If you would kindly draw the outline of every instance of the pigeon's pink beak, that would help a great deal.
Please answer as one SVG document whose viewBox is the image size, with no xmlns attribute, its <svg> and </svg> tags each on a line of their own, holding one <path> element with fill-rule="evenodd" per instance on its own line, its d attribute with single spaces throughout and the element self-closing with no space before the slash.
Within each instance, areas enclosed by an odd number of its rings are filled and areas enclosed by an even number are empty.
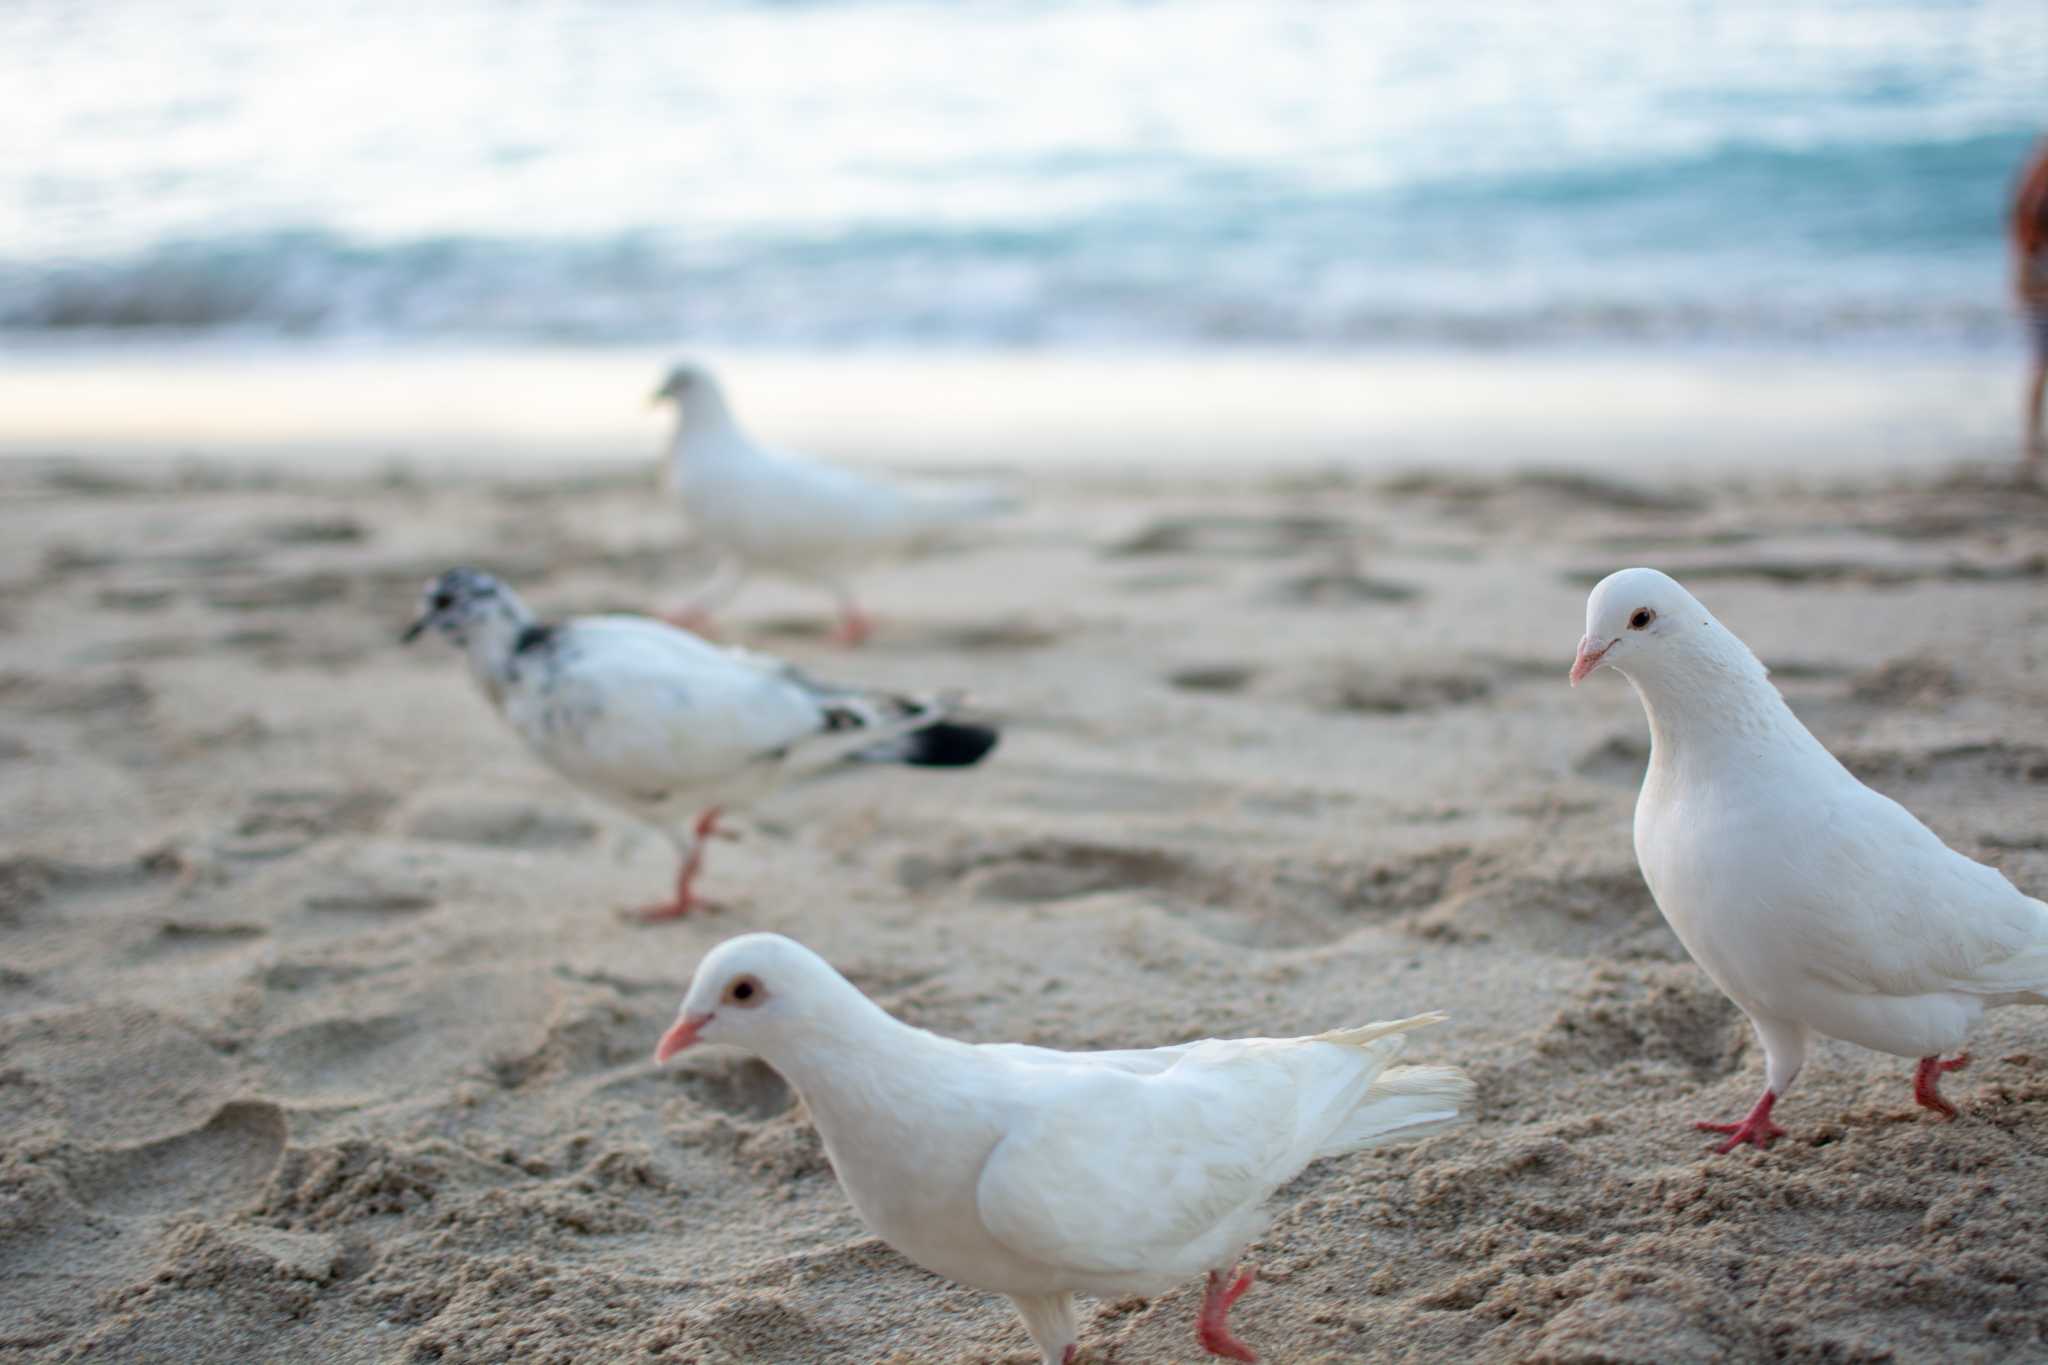
<svg viewBox="0 0 2048 1365">
<path fill-rule="evenodd" d="M 1613 642 L 1597 643 L 1594 637 L 1588 633 L 1579 643 L 1575 660 L 1569 675 L 1570 685 L 1575 686 L 1599 666 L 1604 656 L 1612 646 Z"/>
<path fill-rule="evenodd" d="M 711 1012 L 682 1016 L 660 1039 L 654 1054 L 656 1064 L 663 1064 L 676 1054 L 696 1044 L 701 1030 L 715 1017 Z"/>
</svg>

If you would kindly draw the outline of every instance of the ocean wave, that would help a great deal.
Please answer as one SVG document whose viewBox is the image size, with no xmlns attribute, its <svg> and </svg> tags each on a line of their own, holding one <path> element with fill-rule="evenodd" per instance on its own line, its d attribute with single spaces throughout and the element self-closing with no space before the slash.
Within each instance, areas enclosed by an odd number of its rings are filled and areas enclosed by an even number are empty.
<svg viewBox="0 0 2048 1365">
<path fill-rule="evenodd" d="M 1930 284 L 1925 263 L 1805 275 L 1781 261 L 1743 262 L 1737 252 L 1601 269 L 1525 250 L 1519 260 L 1383 262 L 1333 252 L 1319 256 L 1259 242 L 1149 252 L 1114 233 L 1088 243 L 882 233 L 773 246 L 703 264 L 637 235 L 579 244 L 450 239 L 379 247 L 306 232 L 165 246 L 130 258 L 58 265 L 0 264 L 0 333 L 240 333 L 277 337 L 614 342 L 683 339 L 706 343 L 820 345 L 1048 345 L 1079 343 L 1346 345 L 1429 343 L 1504 345 L 1551 341 L 1781 341 L 1855 337 L 1977 344 L 2003 339 L 2009 321 L 1996 281 L 1954 268 Z"/>
<path fill-rule="evenodd" d="M 450 0 L 428 25 L 413 4 L 374 4 L 340 14 L 183 0 L 111 0 L 90 22 L 49 23 L 50 10 L 0 7 L 0 84 L 14 91 L 16 154 L 0 157 L 0 336 L 150 334 L 799 345 L 1330 345 L 1895 339 L 1912 343 L 2011 344 L 2001 227 L 2011 177 L 2038 130 L 2048 41 L 2036 0 L 1646 2 L 1502 8 L 1472 0 L 1392 0 L 1373 6 L 1186 0 L 1116 7 L 1041 0 L 986 6 L 847 0 L 831 5 L 618 6 L 603 0 Z"/>
</svg>

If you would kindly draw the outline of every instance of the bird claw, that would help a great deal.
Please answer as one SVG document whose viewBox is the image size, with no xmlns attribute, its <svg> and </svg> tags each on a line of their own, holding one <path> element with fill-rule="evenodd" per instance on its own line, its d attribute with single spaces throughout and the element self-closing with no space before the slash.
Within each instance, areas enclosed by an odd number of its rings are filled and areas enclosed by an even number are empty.
<svg viewBox="0 0 2048 1365">
<path fill-rule="evenodd" d="M 1914 1081 L 1914 1096 L 1917 1103 L 1951 1120 L 1959 1117 L 1956 1108 L 1938 1092 L 1939 1076 L 1946 1072 L 1963 1069 L 1970 1062 L 1970 1054 L 1964 1053 L 1945 1062 L 1937 1057 L 1922 1058 L 1916 1070 Z"/>
<path fill-rule="evenodd" d="M 631 922 L 647 924 L 682 918 L 693 912 L 716 913 L 726 908 L 722 903 L 694 896 L 686 896 L 664 903 L 619 911 L 620 916 Z"/>
<path fill-rule="evenodd" d="M 1744 1143 L 1754 1144 L 1760 1151 L 1768 1150 L 1770 1141 L 1786 1135 L 1786 1131 L 1771 1120 L 1770 1113 L 1776 1098 L 1774 1093 L 1766 1091 L 1749 1113 L 1738 1123 L 1718 1123 L 1702 1121 L 1695 1124 L 1696 1130 L 1728 1135 L 1729 1140 L 1715 1147 L 1716 1154 L 1728 1154 Z"/>
<path fill-rule="evenodd" d="M 1757 1122 L 1746 1119 L 1739 1123 L 1714 1123 L 1702 1121 L 1695 1124 L 1696 1130 L 1731 1135 L 1727 1142 L 1715 1145 L 1714 1152 L 1725 1155 L 1744 1143 L 1751 1143 L 1761 1150 L 1768 1150 L 1770 1141 L 1786 1135 L 1786 1130 L 1767 1119 Z"/>
<path fill-rule="evenodd" d="M 1198 1319 L 1197 1334 L 1199 1344 L 1211 1355 L 1243 1362 L 1258 1362 L 1259 1356 L 1229 1330 L 1227 1316 L 1232 1306 L 1254 1283 L 1257 1274 L 1254 1269 L 1243 1272 L 1226 1289 L 1221 1275 L 1214 1271 L 1209 1272 L 1206 1292 Z"/>
</svg>

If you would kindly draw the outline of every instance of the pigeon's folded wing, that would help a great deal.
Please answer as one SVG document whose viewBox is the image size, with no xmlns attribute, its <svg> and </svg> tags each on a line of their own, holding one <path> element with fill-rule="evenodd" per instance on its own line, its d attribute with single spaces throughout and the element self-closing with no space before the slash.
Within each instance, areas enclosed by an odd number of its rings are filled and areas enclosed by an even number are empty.
<svg viewBox="0 0 2048 1365">
<path fill-rule="evenodd" d="M 825 729 L 830 722 L 817 698 L 770 659 L 723 650 L 685 632 L 633 618 L 586 618 L 563 627 L 556 667 L 546 686 L 521 694 L 513 720 L 568 775 L 649 797 L 680 784 L 735 773 L 752 763 L 779 760 L 792 745 Z"/>
<path fill-rule="evenodd" d="M 1161 1072 L 1144 1076 L 1117 1064 L 1089 1065 L 1083 1053 L 1073 1067 L 1032 1066 L 1019 1072 L 1028 1118 L 993 1149 L 980 1178 L 976 1202 L 985 1228 L 1013 1253 L 1047 1265 L 1096 1273 L 1130 1274 L 1158 1270 L 1230 1219 L 1256 1205 L 1314 1154 L 1303 1140 L 1302 1110 L 1310 1106 L 1350 1109 L 1378 1069 L 1345 1064 L 1336 1082 L 1343 1095 L 1304 1095 L 1298 1067 L 1272 1050 L 1295 1045 L 1262 1041 L 1190 1044 Z"/>
<path fill-rule="evenodd" d="M 857 538 L 900 534 L 913 523 L 915 501 L 897 486 L 883 479 L 787 453 L 757 451 L 757 457 L 731 471 L 728 496 L 758 522 L 757 529 L 800 538 Z"/>
<path fill-rule="evenodd" d="M 1908 997 L 1943 992 L 1991 995 L 2048 988 L 2048 906 L 2023 894 L 2000 873 L 1959 854 L 1896 802 L 1864 787 L 1861 798 L 1839 809 L 1829 827 L 1833 837 L 1813 841 L 1813 855 L 1822 861 L 1817 875 L 1802 880 L 1803 893 L 1773 910 L 1788 917 L 1805 940 L 1800 953 L 1813 977 L 1850 993 Z"/>
</svg>

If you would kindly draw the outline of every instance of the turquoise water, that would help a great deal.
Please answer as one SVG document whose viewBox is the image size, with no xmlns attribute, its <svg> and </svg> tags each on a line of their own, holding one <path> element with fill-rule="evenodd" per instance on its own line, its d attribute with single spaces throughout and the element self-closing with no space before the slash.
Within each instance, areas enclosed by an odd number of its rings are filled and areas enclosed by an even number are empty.
<svg viewBox="0 0 2048 1365">
<path fill-rule="evenodd" d="M 1484 4 L 1461 0 L 1121 4 L 679 3 L 573 0 L 370 3 L 331 14 L 243 0 L 18 0 L 0 12 L 0 334 L 23 339 L 137 333 L 274 337 L 870 345 L 1902 344 L 1943 347 L 2012 344 L 1999 230 L 2016 162 L 2048 124 L 2048 15 L 2040 0 Z"/>
</svg>

